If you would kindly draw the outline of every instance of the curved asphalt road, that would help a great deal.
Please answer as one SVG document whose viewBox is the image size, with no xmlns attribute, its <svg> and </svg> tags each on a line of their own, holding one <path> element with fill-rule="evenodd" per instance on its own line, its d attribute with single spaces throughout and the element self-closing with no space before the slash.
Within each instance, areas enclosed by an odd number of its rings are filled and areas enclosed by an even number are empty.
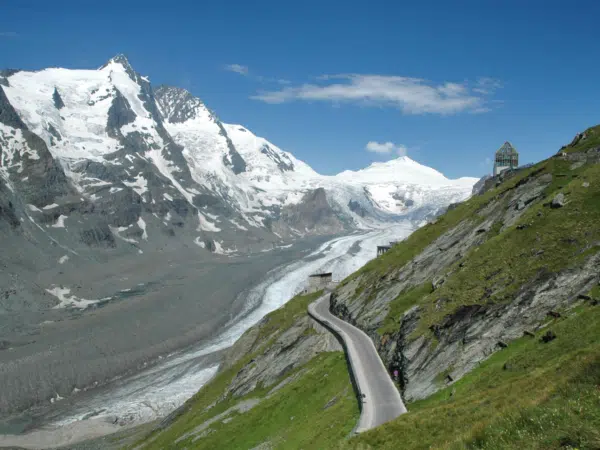
<svg viewBox="0 0 600 450">
<path fill-rule="evenodd" d="M 360 394 L 364 396 L 360 419 L 355 430 L 356 433 L 363 432 L 389 421 L 407 412 L 397 388 L 392 381 L 372 341 L 365 332 L 329 313 L 330 301 L 330 294 L 326 294 L 308 306 L 309 315 L 340 336 L 345 344 L 347 354 Z"/>
</svg>

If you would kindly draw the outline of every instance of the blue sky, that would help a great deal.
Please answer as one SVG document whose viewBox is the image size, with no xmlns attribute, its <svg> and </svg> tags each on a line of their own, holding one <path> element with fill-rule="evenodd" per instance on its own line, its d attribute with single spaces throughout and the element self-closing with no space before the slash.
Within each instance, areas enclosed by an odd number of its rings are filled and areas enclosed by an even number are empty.
<svg viewBox="0 0 600 450">
<path fill-rule="evenodd" d="M 405 154 L 452 177 L 478 176 L 491 171 L 490 156 L 507 139 L 519 150 L 523 164 L 547 157 L 585 128 L 600 123 L 600 61 L 598 57 L 600 1 L 554 0 L 360 1 L 246 1 L 212 2 L 109 0 L 54 1 L 0 0 L 0 66 L 32 70 L 52 66 L 95 69 L 117 53 L 125 53 L 136 70 L 149 76 L 154 85 L 163 83 L 184 87 L 204 100 L 225 122 L 240 123 L 313 166 L 318 172 L 330 174 Z"/>
</svg>

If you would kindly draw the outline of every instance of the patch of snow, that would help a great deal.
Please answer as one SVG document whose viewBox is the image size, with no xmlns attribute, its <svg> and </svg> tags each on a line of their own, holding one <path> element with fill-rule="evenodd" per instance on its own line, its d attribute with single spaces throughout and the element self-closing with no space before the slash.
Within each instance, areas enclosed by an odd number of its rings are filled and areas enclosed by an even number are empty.
<svg viewBox="0 0 600 450">
<path fill-rule="evenodd" d="M 69 256 L 67 255 L 62 256 L 59 260 L 58 259 L 59 264 L 63 264 L 69 260 Z"/>
<path fill-rule="evenodd" d="M 238 250 L 234 247 L 233 249 L 227 249 L 223 247 L 222 242 L 214 240 L 215 249 L 214 253 L 225 255 L 229 255 L 234 253 Z"/>
<path fill-rule="evenodd" d="M 248 229 L 248 228 L 238 223 L 236 220 L 232 219 L 229 221 L 237 228 L 243 231 L 247 231 Z"/>
<path fill-rule="evenodd" d="M 107 186 L 112 185 L 112 183 L 105 181 L 101 180 L 95 181 L 97 182 L 87 184 L 86 187 L 96 187 Z"/>
<path fill-rule="evenodd" d="M 42 208 L 42 209 L 47 210 L 55 208 L 59 206 L 58 204 L 54 203 L 47 205 Z"/>
<path fill-rule="evenodd" d="M 163 193 L 163 196 L 166 200 L 173 201 L 173 197 L 167 193 Z"/>
<path fill-rule="evenodd" d="M 202 248 L 206 248 L 206 245 L 204 241 L 203 242 L 201 237 L 197 237 L 194 239 L 194 243 Z"/>
<path fill-rule="evenodd" d="M 65 398 L 61 397 L 58 393 L 56 393 L 56 397 L 52 397 L 50 400 L 50 403 L 54 403 L 64 399 Z"/>
<path fill-rule="evenodd" d="M 176 180 L 172 174 L 172 171 L 177 170 L 171 164 L 170 162 L 165 159 L 159 149 L 155 149 L 145 153 L 149 157 L 160 172 L 162 174 L 170 180 L 173 185 L 184 197 L 193 207 L 193 195 L 191 194 L 182 187 L 180 183 Z"/>
<path fill-rule="evenodd" d="M 28 209 L 31 211 L 41 212 L 41 210 L 34 205 L 32 204 L 27 204 Z"/>
<path fill-rule="evenodd" d="M 140 216 L 137 222 L 137 225 L 143 230 L 142 239 L 147 240 L 148 240 L 148 237 L 146 229 L 146 224 L 142 217 Z"/>
<path fill-rule="evenodd" d="M 123 181 L 123 182 L 126 186 L 130 187 L 137 193 L 141 196 L 146 192 L 148 191 L 147 186 L 147 181 L 144 176 L 140 172 L 135 178 L 135 182 L 131 182 Z"/>
<path fill-rule="evenodd" d="M 69 217 L 61 214 L 57 219 L 57 221 L 51 226 L 54 228 L 65 228 L 65 220 Z"/>
<path fill-rule="evenodd" d="M 134 239 L 119 235 L 121 234 L 119 233 L 126 230 L 130 227 L 118 227 L 109 226 L 110 229 L 114 236 L 123 241 L 128 243 L 135 244 L 139 244 L 137 243 L 139 242 Z"/>
<path fill-rule="evenodd" d="M 102 299 L 96 300 L 89 300 L 77 297 L 71 293 L 71 289 L 65 287 L 52 285 L 50 289 L 46 289 L 46 291 L 57 298 L 60 302 L 59 304 L 53 307 L 53 309 L 57 309 L 71 307 L 75 308 L 84 309 L 88 307 L 101 301 L 110 299 L 112 297 L 107 297 Z"/>
<path fill-rule="evenodd" d="M 206 219 L 202 213 L 198 212 L 198 216 L 199 224 L 198 231 L 202 230 L 212 232 L 218 232 L 222 230 L 216 226 L 211 222 L 207 219 Z"/>
</svg>

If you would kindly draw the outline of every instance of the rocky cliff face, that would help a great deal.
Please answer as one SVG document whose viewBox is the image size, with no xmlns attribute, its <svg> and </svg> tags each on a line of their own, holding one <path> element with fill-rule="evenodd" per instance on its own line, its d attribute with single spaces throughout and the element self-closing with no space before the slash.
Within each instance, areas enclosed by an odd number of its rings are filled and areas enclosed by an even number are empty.
<svg viewBox="0 0 600 450">
<path fill-rule="evenodd" d="M 404 398 L 408 401 L 424 398 L 460 378 L 493 353 L 509 345 L 511 340 L 542 327 L 554 316 L 587 298 L 585 294 L 600 282 L 600 234 L 595 223 L 600 213 L 599 167 L 595 160 L 598 150 L 592 143 L 582 151 L 556 156 L 537 165 L 487 181 L 480 195 L 456 207 L 408 238 L 343 282 L 332 297 L 333 312 L 370 333 L 390 371 L 399 370 Z"/>
</svg>

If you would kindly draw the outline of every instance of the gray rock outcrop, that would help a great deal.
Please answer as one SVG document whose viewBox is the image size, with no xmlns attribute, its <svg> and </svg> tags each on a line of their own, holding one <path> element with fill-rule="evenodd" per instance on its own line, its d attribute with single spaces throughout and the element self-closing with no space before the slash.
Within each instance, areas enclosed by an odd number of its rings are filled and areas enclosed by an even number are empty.
<svg viewBox="0 0 600 450">
<path fill-rule="evenodd" d="M 372 337 L 384 361 L 391 370 L 400 370 L 403 398 L 409 401 L 425 398 L 446 385 L 459 379 L 496 351 L 500 350 L 527 331 L 544 327 L 549 311 L 567 309 L 579 300 L 579 295 L 588 291 L 597 283 L 600 276 L 600 253 L 592 253 L 581 267 L 557 271 L 541 270 L 531 280 L 520 286 L 516 294 L 508 301 L 497 303 L 484 301 L 494 290 L 483 292 L 483 301 L 459 305 L 429 327 L 429 332 L 423 332 L 423 317 L 430 309 L 418 304 L 404 312 L 392 333 L 380 331 L 392 303 L 399 295 L 417 287 L 431 285 L 429 292 L 435 292 L 445 285 L 446 280 L 458 272 L 475 270 L 465 256 L 475 251 L 488 240 L 513 227 L 522 231 L 530 225 L 519 223 L 533 205 L 553 206 L 566 204 L 564 194 L 558 193 L 552 202 L 544 203 L 547 189 L 553 178 L 551 174 L 538 170 L 534 170 L 510 188 L 496 194 L 470 218 L 461 221 L 443 233 L 403 266 L 388 269 L 374 277 L 367 270 L 340 286 L 332 296 L 332 311 L 340 317 L 361 328 Z M 530 252 L 533 258 L 543 254 L 532 240 Z M 441 296 L 433 309 L 442 309 L 448 300 Z M 448 374 L 443 381 L 440 374 Z"/>
<path fill-rule="evenodd" d="M 551 207 L 554 208 L 560 208 L 564 206 L 565 204 L 565 197 L 563 193 L 561 192 L 556 195 L 553 199 L 551 203 Z"/>
</svg>

